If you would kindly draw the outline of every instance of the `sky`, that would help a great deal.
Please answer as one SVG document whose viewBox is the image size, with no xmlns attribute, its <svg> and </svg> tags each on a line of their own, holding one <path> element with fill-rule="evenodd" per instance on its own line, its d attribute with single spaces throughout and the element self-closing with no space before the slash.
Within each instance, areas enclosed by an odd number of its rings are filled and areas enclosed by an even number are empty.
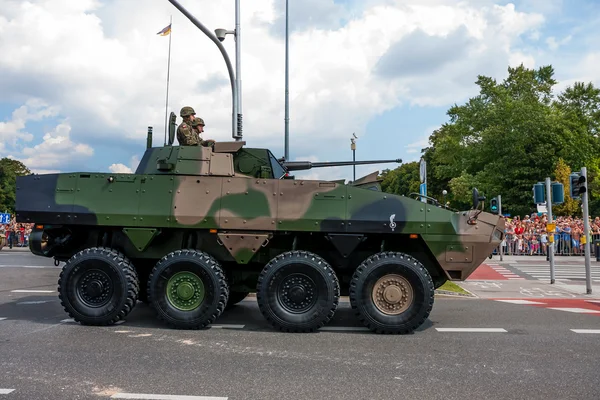
<svg viewBox="0 0 600 400">
<path fill-rule="evenodd" d="M 502 81 L 509 66 L 524 65 L 532 68 L 550 64 L 554 67 L 559 91 L 579 80 L 600 85 L 599 4 L 596 0 L 526 0 L 515 1 L 473 0 L 291 0 L 289 6 L 289 118 L 290 156 L 291 160 L 328 161 L 352 161 L 350 137 L 357 135 L 356 159 L 418 161 L 431 133 L 449 119 L 445 113 L 453 104 L 461 104 L 477 94 L 476 77 L 483 74 Z M 147 128 L 153 126 L 154 146 L 163 146 L 169 37 L 156 34 L 172 21 L 169 98 L 168 113 L 189 104 L 206 123 L 204 138 L 232 142 L 232 97 L 228 71 L 218 47 L 167 0 L 0 0 L 0 156 L 21 160 L 34 174 L 81 171 L 133 172 L 145 152 Z M 278 157 L 284 157 L 285 105 L 285 0 L 255 0 L 241 2 L 241 58 L 243 137 L 248 147 L 269 148 Z M 235 1 L 178 0 L 209 29 L 235 29 Z M 313 179 L 353 179 L 351 166 L 296 172 L 295 177 Z M 357 177 L 399 165 L 391 163 L 355 167 Z M 231 34 L 222 42 L 235 69 L 235 44 Z"/>
</svg>

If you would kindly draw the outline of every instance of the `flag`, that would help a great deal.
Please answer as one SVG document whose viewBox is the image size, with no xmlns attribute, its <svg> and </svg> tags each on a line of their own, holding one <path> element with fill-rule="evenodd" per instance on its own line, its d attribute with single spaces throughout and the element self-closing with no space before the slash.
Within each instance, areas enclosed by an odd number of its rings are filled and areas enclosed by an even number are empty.
<svg viewBox="0 0 600 400">
<path fill-rule="evenodd" d="M 171 24 L 169 24 L 169 25 L 159 32 L 156 34 L 163 36 L 169 35 L 171 31 Z"/>
</svg>

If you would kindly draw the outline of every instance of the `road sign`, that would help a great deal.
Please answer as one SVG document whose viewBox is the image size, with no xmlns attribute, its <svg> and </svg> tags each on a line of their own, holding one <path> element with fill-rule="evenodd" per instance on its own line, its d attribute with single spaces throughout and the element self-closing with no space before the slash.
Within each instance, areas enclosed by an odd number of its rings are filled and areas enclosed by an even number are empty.
<svg viewBox="0 0 600 400">
<path fill-rule="evenodd" d="M 0 214 L 0 224 L 9 224 L 11 220 L 11 214 L 1 213 Z"/>
<path fill-rule="evenodd" d="M 420 162 L 420 170 L 419 168 L 420 176 L 420 182 L 422 183 L 426 183 L 426 161 L 422 158 Z M 425 193 L 420 193 L 423 194 L 427 194 Z"/>
</svg>

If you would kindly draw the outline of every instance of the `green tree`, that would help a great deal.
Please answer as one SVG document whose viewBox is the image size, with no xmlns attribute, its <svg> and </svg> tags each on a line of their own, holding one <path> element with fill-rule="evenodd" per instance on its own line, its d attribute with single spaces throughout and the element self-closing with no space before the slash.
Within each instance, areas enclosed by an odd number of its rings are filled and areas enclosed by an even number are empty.
<svg viewBox="0 0 600 400">
<path fill-rule="evenodd" d="M 570 197 L 570 181 L 569 177 L 571 173 L 571 169 L 562 158 L 559 158 L 554 174 L 556 180 L 564 185 L 564 204 L 553 206 L 552 210 L 554 215 L 573 216 L 580 214 L 580 203 Z"/>
<path fill-rule="evenodd" d="M 0 161 L 0 212 L 6 211 L 10 213 L 14 213 L 14 210 L 16 198 L 16 177 L 31 174 L 30 170 L 21 162 L 19 161 L 7 158 L 2 158 Z"/>
<path fill-rule="evenodd" d="M 383 171 L 380 177 L 384 180 L 381 182 L 382 191 L 395 194 L 408 196 L 411 192 L 419 192 L 420 179 L 419 174 L 419 162 L 411 162 L 402 165 L 392 170 L 387 169 Z"/>
<path fill-rule="evenodd" d="M 544 66 L 534 70 L 521 66 L 508 69 L 508 77 L 500 83 L 490 77 L 479 76 L 476 82 L 481 92 L 463 105 L 455 105 L 449 109 L 448 114 L 450 121 L 432 134 L 430 138 L 431 146 L 423 151 L 431 161 L 433 179 L 445 183 L 463 176 L 453 184 L 464 192 L 462 185 L 477 182 L 479 190 L 489 198 L 502 194 L 503 210 L 514 215 L 529 213 L 535 209 L 531 199 L 531 186 L 545 176 L 550 176 L 554 169 L 554 161 L 565 143 L 559 137 L 557 126 L 558 111 L 552 109 L 552 89 L 556 82 L 553 77 L 554 71 L 551 66 Z M 464 203 L 466 193 L 458 195 Z"/>
</svg>

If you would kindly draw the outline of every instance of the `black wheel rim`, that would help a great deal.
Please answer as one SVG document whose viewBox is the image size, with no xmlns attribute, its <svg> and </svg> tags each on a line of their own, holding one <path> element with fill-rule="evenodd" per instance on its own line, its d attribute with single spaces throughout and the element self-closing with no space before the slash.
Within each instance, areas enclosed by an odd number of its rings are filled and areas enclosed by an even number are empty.
<svg viewBox="0 0 600 400">
<path fill-rule="evenodd" d="M 304 313 L 312 308 L 317 303 L 319 287 L 312 278 L 305 274 L 301 273 L 291 273 L 283 277 L 277 286 L 277 299 L 281 307 L 289 313 L 299 314 Z"/>
<path fill-rule="evenodd" d="M 102 307 L 111 301 L 115 289 L 111 277 L 106 272 L 99 269 L 85 269 L 76 280 L 75 287 L 75 292 L 79 301 L 89 307 Z"/>
</svg>

